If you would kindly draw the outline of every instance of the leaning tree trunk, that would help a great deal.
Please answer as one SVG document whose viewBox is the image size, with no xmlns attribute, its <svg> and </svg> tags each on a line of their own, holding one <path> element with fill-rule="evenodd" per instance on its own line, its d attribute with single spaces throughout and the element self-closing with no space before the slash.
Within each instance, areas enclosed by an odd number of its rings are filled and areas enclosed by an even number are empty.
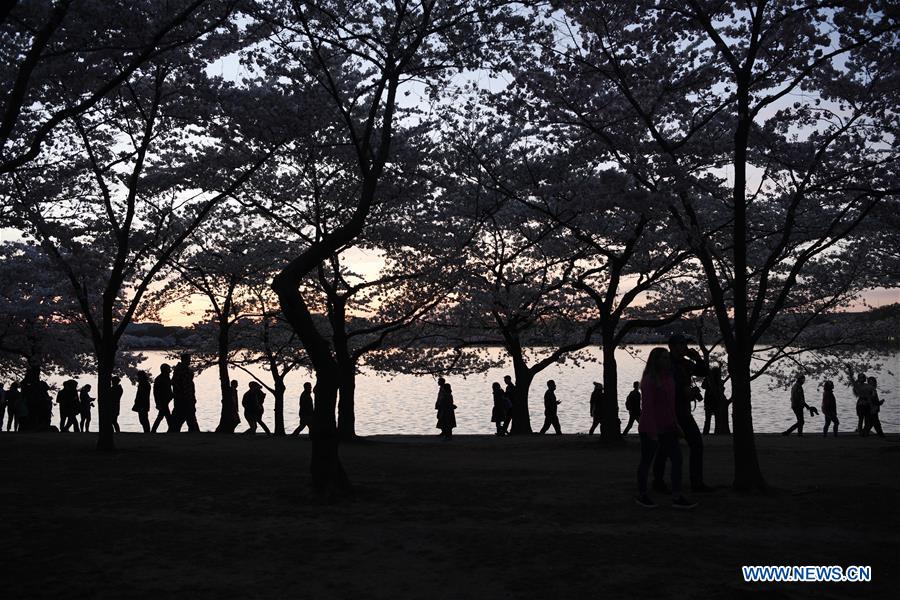
<svg viewBox="0 0 900 600">
<path fill-rule="evenodd" d="M 111 406 L 112 385 L 111 381 L 115 366 L 115 357 L 116 349 L 108 341 L 104 341 L 99 353 L 98 362 L 97 395 L 98 421 L 98 433 L 97 449 L 105 451 L 115 450 L 114 429 L 110 412 Z"/>
<path fill-rule="evenodd" d="M 619 417 L 617 364 L 615 354 L 616 346 L 615 339 L 611 331 L 603 330 L 602 335 L 603 377 L 604 392 L 601 411 L 602 418 L 600 426 L 601 430 L 600 441 L 604 443 L 616 443 L 624 441 L 621 431 L 621 423 Z"/>
<path fill-rule="evenodd" d="M 529 404 L 528 404 L 530 388 L 533 380 L 533 375 L 525 365 L 523 360 L 514 357 L 515 391 L 515 396 L 512 400 L 512 426 L 509 432 L 511 434 L 529 434 L 533 433 L 530 418 Z"/>
</svg>

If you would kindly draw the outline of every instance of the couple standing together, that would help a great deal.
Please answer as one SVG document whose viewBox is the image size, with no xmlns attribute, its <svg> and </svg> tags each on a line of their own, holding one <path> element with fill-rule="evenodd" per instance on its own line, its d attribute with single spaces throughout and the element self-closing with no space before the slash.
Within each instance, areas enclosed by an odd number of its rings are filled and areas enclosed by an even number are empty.
<svg viewBox="0 0 900 600">
<path fill-rule="evenodd" d="M 668 349 L 656 348 L 651 351 L 640 383 L 641 395 L 641 416 L 638 427 L 641 444 L 641 457 L 637 472 L 638 494 L 635 499 L 639 505 L 649 508 L 657 507 L 648 494 L 648 476 L 652 465 L 654 474 L 653 489 L 659 492 L 670 491 L 664 480 L 666 461 L 671 462 L 671 481 L 672 505 L 676 508 L 692 508 L 697 505 L 682 494 L 682 460 L 678 437 L 682 433 L 689 447 L 689 469 L 692 492 L 705 492 L 711 489 L 703 483 L 703 447 L 702 436 L 690 410 L 692 378 L 706 375 L 709 367 L 697 351 L 688 348 L 686 337 L 675 333 L 668 341 Z"/>
</svg>

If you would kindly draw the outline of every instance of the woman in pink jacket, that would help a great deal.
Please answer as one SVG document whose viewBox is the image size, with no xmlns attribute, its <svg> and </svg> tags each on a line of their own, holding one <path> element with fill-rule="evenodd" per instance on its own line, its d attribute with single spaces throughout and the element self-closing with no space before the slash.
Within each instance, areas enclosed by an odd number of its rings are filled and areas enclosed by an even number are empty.
<svg viewBox="0 0 900 600">
<path fill-rule="evenodd" d="M 649 355 L 641 382 L 641 417 L 638 428 L 641 444 L 641 457 L 638 469 L 638 495 L 634 498 L 638 504 L 647 508 L 656 508 L 656 503 L 649 497 L 647 481 L 649 471 L 658 448 L 664 448 L 671 461 L 671 477 L 674 508 L 687 509 L 695 507 L 696 503 L 689 500 L 681 494 L 681 471 L 682 461 L 678 438 L 678 429 L 675 412 L 675 384 L 672 372 L 671 360 L 668 350 L 664 348 L 654 348 Z"/>
</svg>

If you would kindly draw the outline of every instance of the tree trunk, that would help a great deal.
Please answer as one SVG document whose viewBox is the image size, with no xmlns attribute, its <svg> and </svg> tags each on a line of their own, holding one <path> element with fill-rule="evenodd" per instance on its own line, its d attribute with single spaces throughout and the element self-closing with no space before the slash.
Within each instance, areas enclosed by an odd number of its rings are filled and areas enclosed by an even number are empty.
<svg viewBox="0 0 900 600">
<path fill-rule="evenodd" d="M 356 435 L 355 428 L 355 368 L 351 366 L 348 368 L 345 367 L 340 369 L 339 390 L 338 419 L 338 429 L 341 440 L 348 441 L 355 439 Z"/>
<path fill-rule="evenodd" d="M 116 348 L 109 342 L 104 340 L 98 356 L 97 400 L 98 412 L 98 433 L 97 450 L 110 451 L 115 450 L 114 433 L 110 411 L 111 407 L 111 381 L 115 367 L 115 358 Z"/>
<path fill-rule="evenodd" d="M 525 366 L 524 361 L 521 357 L 514 356 L 515 392 L 515 396 L 512 400 L 512 426 L 509 434 L 531 434 L 533 431 L 530 420 L 530 413 L 528 404 L 530 387 L 533 380 L 533 376 L 529 369 Z"/>
<path fill-rule="evenodd" d="M 615 356 L 616 346 L 615 339 L 611 331 L 604 331 L 602 333 L 603 379 L 604 390 L 603 403 L 601 412 L 602 416 L 600 442 L 605 443 L 615 443 L 624 441 L 621 432 L 621 422 L 619 418 L 617 362 Z"/>
<path fill-rule="evenodd" d="M 284 420 L 284 403 L 286 387 L 283 378 L 278 377 L 274 382 L 274 428 L 273 433 L 278 436 L 282 436 L 286 435 Z"/>
<path fill-rule="evenodd" d="M 228 362 L 229 340 L 227 326 L 222 323 L 220 318 L 219 331 L 217 349 L 217 367 L 220 386 L 221 400 L 221 405 L 220 420 L 215 430 L 216 433 L 233 433 L 237 424 L 232 422 L 231 393 L 230 379 L 228 369 Z"/>
<path fill-rule="evenodd" d="M 729 423 L 729 412 L 728 408 L 729 404 L 728 400 L 724 397 L 724 393 L 719 395 L 715 418 L 715 424 L 714 435 L 730 435 L 731 431 Z"/>
<path fill-rule="evenodd" d="M 752 420 L 749 362 L 749 356 L 746 361 L 729 360 L 729 372 L 732 384 L 732 405 L 734 432 L 733 437 L 733 447 L 735 471 L 733 486 L 737 491 L 750 491 L 756 489 L 764 490 L 767 486 L 761 472 L 756 451 Z"/>
<path fill-rule="evenodd" d="M 338 390 L 338 379 L 336 370 L 332 373 L 316 373 L 314 419 L 314 426 L 310 433 L 311 443 L 311 475 L 314 489 L 328 500 L 334 500 L 346 494 L 350 489 L 349 480 L 343 468 L 338 453 L 339 439 L 335 416 L 335 412 Z"/>
</svg>

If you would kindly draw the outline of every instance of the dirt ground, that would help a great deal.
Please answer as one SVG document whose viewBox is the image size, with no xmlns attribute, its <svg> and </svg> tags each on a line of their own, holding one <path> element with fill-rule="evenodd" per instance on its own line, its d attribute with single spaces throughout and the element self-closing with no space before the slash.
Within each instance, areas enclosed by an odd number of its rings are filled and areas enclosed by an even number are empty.
<svg viewBox="0 0 900 600">
<path fill-rule="evenodd" d="M 159 435 L 119 434 L 117 453 L 95 452 L 93 434 L 0 434 L 0 503 L 5 518 L 0 537 L 4 597 L 127 598 L 543 598 L 620 597 L 739 598 L 765 590 L 769 598 L 895 597 L 900 575 L 900 435 L 886 439 L 759 436 L 760 461 L 773 490 L 764 496 L 732 493 L 730 439 L 707 438 L 706 479 L 717 491 L 695 497 L 702 504 L 693 511 L 674 511 L 662 497 L 660 507 L 649 511 L 632 503 L 639 448 L 635 437 L 618 449 L 601 448 L 596 439 L 584 435 L 511 438 L 460 436 L 447 443 L 435 437 L 372 437 L 342 447 L 342 458 L 356 488 L 356 499 L 335 505 L 318 504 L 308 489 L 309 440 L 206 434 Z M 743 584 L 741 565 L 871 565 L 872 583 Z"/>
</svg>

